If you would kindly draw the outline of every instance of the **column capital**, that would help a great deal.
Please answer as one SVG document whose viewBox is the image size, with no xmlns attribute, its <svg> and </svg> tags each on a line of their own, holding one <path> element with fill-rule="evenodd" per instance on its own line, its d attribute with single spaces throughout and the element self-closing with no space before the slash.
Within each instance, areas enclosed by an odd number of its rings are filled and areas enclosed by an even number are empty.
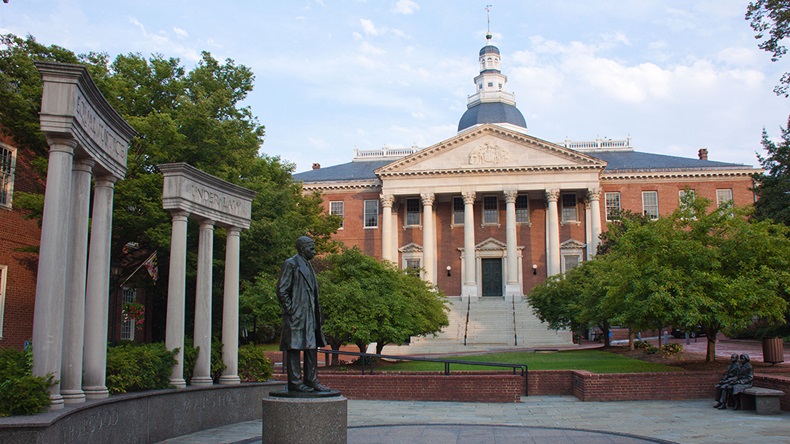
<svg viewBox="0 0 790 444">
<path fill-rule="evenodd" d="M 229 226 L 231 227 L 226 227 L 226 237 L 229 236 L 239 236 L 242 229 L 242 228 L 234 226 Z"/>
<path fill-rule="evenodd" d="M 95 160 L 88 158 L 80 159 L 74 161 L 72 167 L 72 171 L 77 171 L 91 173 L 92 169 L 95 164 Z"/>
<path fill-rule="evenodd" d="M 174 222 L 175 221 L 185 221 L 189 218 L 190 212 L 183 210 L 171 210 L 171 216 Z"/>
<path fill-rule="evenodd" d="M 95 187 L 101 187 L 114 188 L 115 181 L 117 183 L 118 178 L 108 175 L 98 176 L 94 177 L 95 183 Z"/>
<path fill-rule="evenodd" d="M 380 194 L 380 198 L 382 205 L 382 207 L 387 207 L 392 208 L 394 201 L 394 195 L 390 194 Z"/>
<path fill-rule="evenodd" d="M 201 219 L 199 223 L 199 228 L 202 229 L 213 229 L 216 223 L 216 221 L 209 219 Z"/>
<path fill-rule="evenodd" d="M 475 191 L 467 191 L 461 193 L 463 198 L 464 204 L 474 204 L 474 201 L 476 197 L 476 195 Z"/>
<path fill-rule="evenodd" d="M 434 193 L 422 193 L 420 196 L 423 205 L 426 206 L 432 206 L 434 202 L 435 198 L 435 197 Z"/>
<path fill-rule="evenodd" d="M 557 202 L 559 198 L 560 193 L 560 189 L 547 189 L 545 192 L 546 200 L 549 202 Z"/>
<path fill-rule="evenodd" d="M 47 142 L 49 146 L 49 152 L 62 152 L 68 154 L 73 154 L 74 150 L 78 144 L 76 139 L 69 137 L 47 137 Z"/>
<path fill-rule="evenodd" d="M 504 193 L 506 203 L 510 204 L 511 203 L 515 203 L 518 196 L 518 191 L 516 190 L 505 190 Z"/>
<path fill-rule="evenodd" d="M 596 201 L 600 199 L 601 189 L 601 188 L 596 187 L 594 188 L 590 188 L 588 189 L 587 198 L 591 201 Z"/>
</svg>

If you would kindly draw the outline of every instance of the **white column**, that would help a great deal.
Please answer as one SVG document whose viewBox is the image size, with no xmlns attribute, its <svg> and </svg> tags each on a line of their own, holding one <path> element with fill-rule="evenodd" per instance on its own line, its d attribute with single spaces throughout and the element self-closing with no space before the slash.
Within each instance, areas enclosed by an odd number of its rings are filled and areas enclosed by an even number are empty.
<svg viewBox="0 0 790 444">
<path fill-rule="evenodd" d="M 464 281 L 462 287 L 462 297 L 476 300 L 478 296 L 476 276 L 475 243 L 474 204 L 476 195 L 474 191 L 462 193 L 464 204 Z"/>
<path fill-rule="evenodd" d="M 423 207 L 423 258 L 424 262 L 423 266 L 425 271 L 424 281 L 436 284 L 434 239 L 433 205 L 435 197 L 434 193 L 425 193 L 421 195 Z"/>
<path fill-rule="evenodd" d="M 240 227 L 227 227 L 226 232 L 226 247 L 223 301 L 222 344 L 222 355 L 225 368 L 219 380 L 219 384 L 237 384 L 241 382 L 238 373 L 238 347 L 239 325 L 239 279 Z"/>
<path fill-rule="evenodd" d="M 392 236 L 392 207 L 394 200 L 394 196 L 390 195 L 381 194 L 380 199 L 382 203 L 382 260 L 387 260 L 393 262 L 395 262 L 392 252 L 393 252 L 392 245 L 393 247 Z"/>
<path fill-rule="evenodd" d="M 173 368 L 170 384 L 178 388 L 183 388 L 187 386 L 183 376 L 183 358 L 185 319 L 185 296 L 187 225 L 189 212 L 184 211 L 172 211 L 172 225 L 167 303 L 166 334 L 165 345 L 168 350 L 178 349 L 176 356 L 177 361 Z"/>
<path fill-rule="evenodd" d="M 213 385 L 211 374 L 211 319 L 213 250 L 213 237 L 214 221 L 204 220 L 199 224 L 199 240 L 195 305 L 194 340 L 194 346 L 200 350 L 195 365 L 190 385 L 197 386 Z"/>
<path fill-rule="evenodd" d="M 90 191 L 92 168 L 95 162 L 87 158 L 73 162 L 71 200 L 70 229 L 64 231 L 70 233 L 69 250 L 69 259 L 66 263 L 67 271 L 67 290 L 65 296 L 62 369 L 61 380 L 61 394 L 65 403 L 80 403 L 86 400 L 82 389 L 83 347 L 85 320 L 86 276 L 88 249 L 88 226 L 90 203 Z"/>
<path fill-rule="evenodd" d="M 108 397 L 109 393 L 105 384 L 108 330 L 110 270 L 112 226 L 114 185 L 116 178 L 109 176 L 95 178 L 93 208 L 91 226 L 86 294 L 85 325 L 83 390 L 87 399 L 99 399 Z"/>
<path fill-rule="evenodd" d="M 598 245 L 599 245 L 600 241 L 599 237 L 601 233 L 601 221 L 600 200 L 601 188 L 593 188 L 588 190 L 588 196 L 590 203 L 590 217 L 591 235 L 588 256 L 590 257 L 596 254 Z"/>
<path fill-rule="evenodd" d="M 61 368 L 64 300 L 65 296 L 66 270 L 63 261 L 68 253 L 68 237 L 63 235 L 64 221 L 68 221 L 70 210 L 71 184 L 73 156 L 76 141 L 68 139 L 48 139 L 49 151 L 47 177 L 42 220 L 35 302 L 32 343 L 33 349 L 33 374 L 40 377 L 52 373 L 56 381 L 61 380 Z M 49 388 L 52 409 L 63 408 L 63 400 L 60 394 L 60 386 L 59 381 Z"/>
<path fill-rule="evenodd" d="M 547 272 L 548 276 L 559 274 L 561 270 L 560 263 L 559 219 L 558 210 L 558 199 L 560 194 L 560 190 L 556 189 L 546 190 L 547 208 L 547 230 L 548 236 L 547 255 L 548 263 Z"/>
<path fill-rule="evenodd" d="M 514 298 L 522 296 L 522 290 L 519 281 L 518 267 L 520 266 L 518 259 L 517 252 L 516 212 L 515 203 L 518 195 L 518 191 L 504 191 L 506 203 L 506 255 L 507 259 L 506 296 L 506 300 L 511 300 Z"/>
</svg>

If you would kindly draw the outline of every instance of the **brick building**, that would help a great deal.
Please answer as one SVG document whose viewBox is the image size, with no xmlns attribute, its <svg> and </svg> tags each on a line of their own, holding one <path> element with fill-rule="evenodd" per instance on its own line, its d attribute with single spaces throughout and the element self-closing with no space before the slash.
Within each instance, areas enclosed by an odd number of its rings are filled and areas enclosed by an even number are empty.
<svg viewBox="0 0 790 444">
<path fill-rule="evenodd" d="M 729 200 L 740 206 L 753 203 L 752 182 L 754 167 L 708 160 L 708 151 L 702 148 L 693 159 L 635 151 L 630 139 L 553 143 L 531 135 L 512 95 L 504 90 L 507 79 L 500 71 L 500 51 L 489 42 L 479 52 L 480 74 L 474 79 L 477 91 L 469 97 L 467 110 L 460 119 L 457 135 L 425 148 L 391 149 L 357 151 L 352 162 L 295 174 L 295 179 L 303 182 L 305 192 L 321 191 L 327 212 L 343 216 L 343 225 L 334 238 L 401 267 L 421 268 L 423 278 L 436 284 L 452 302 L 451 325 L 437 339 L 416 341 L 418 345 L 443 344 L 452 348 L 458 344 L 517 345 L 567 344 L 571 340 L 567 332 L 554 332 L 539 324 L 523 297 L 530 289 L 550 276 L 568 270 L 594 255 L 601 232 L 615 210 L 629 210 L 657 217 L 673 212 L 686 188 L 718 204 Z"/>
<path fill-rule="evenodd" d="M 30 163 L 36 154 L 30 150 L 19 146 L 9 137 L 0 131 L 0 173 L 2 177 L 0 192 L 0 348 L 22 348 L 25 342 L 31 340 L 35 297 L 37 262 L 38 255 L 35 251 L 39 244 L 40 236 L 40 229 L 36 220 L 27 218 L 26 212 L 13 206 L 14 192 L 42 192 L 43 186 L 39 179 L 40 175 L 34 172 Z"/>
</svg>

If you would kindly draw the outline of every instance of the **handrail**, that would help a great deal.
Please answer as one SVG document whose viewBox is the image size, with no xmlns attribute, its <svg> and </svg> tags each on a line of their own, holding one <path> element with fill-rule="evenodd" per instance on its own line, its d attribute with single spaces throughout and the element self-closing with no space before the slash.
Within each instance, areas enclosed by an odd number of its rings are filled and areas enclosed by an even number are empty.
<svg viewBox="0 0 790 444">
<path fill-rule="evenodd" d="M 512 301 L 512 305 L 514 336 L 514 345 L 517 346 L 518 344 L 517 326 L 516 317 L 515 299 L 515 295 L 514 294 Z"/>
<path fill-rule="evenodd" d="M 463 345 L 465 346 L 467 345 L 467 341 L 468 327 L 470 314 L 471 302 L 471 297 L 467 297 L 467 308 L 465 325 L 464 334 L 464 340 Z"/>
<path fill-rule="evenodd" d="M 364 376 L 366 364 L 369 364 L 370 368 L 369 374 L 373 374 L 373 360 L 368 360 L 369 357 L 380 359 L 385 359 L 407 361 L 436 362 L 444 364 L 444 375 L 450 375 L 450 364 L 495 367 L 501 367 L 512 368 L 514 376 L 517 370 L 521 371 L 520 376 L 525 377 L 525 396 L 528 396 L 528 364 L 522 364 L 502 363 L 490 362 L 470 361 L 412 356 L 388 355 L 369 353 L 363 353 L 326 349 L 322 349 L 318 351 L 324 354 L 325 363 L 329 362 L 329 354 L 361 357 L 362 373 Z M 283 361 L 283 372 L 285 369 L 285 361 Z"/>
</svg>

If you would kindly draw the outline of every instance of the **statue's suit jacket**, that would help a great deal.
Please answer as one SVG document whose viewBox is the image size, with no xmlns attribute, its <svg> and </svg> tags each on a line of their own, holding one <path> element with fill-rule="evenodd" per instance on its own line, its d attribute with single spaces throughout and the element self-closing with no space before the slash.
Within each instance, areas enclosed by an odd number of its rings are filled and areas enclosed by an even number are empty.
<svg viewBox="0 0 790 444">
<path fill-rule="evenodd" d="M 300 350 L 313 349 L 325 346 L 326 342 L 321 326 L 323 319 L 319 302 L 318 283 L 313 269 L 309 262 L 298 254 L 284 261 L 277 287 L 277 295 L 283 311 L 282 327 L 280 349 L 285 350 L 295 349 Z"/>
</svg>

